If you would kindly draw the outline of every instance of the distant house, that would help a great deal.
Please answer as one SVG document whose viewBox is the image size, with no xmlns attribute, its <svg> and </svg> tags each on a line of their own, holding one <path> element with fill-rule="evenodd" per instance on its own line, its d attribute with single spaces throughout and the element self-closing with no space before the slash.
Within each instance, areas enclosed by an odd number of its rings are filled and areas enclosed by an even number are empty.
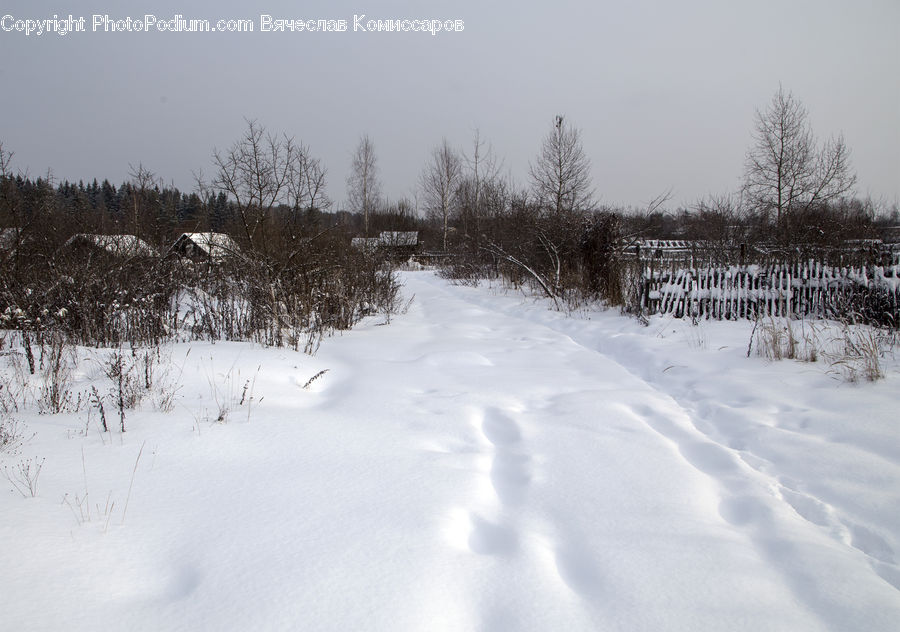
<svg viewBox="0 0 900 632">
<path fill-rule="evenodd" d="M 379 239 L 383 247 L 394 249 L 401 248 L 408 248 L 415 249 L 418 245 L 418 231 L 381 231 Z"/>
<path fill-rule="evenodd" d="M 374 252 L 381 244 L 380 238 L 373 238 L 355 237 L 351 239 L 351 246 L 367 252 Z"/>
<path fill-rule="evenodd" d="M 228 234 L 213 232 L 198 232 L 196 233 L 183 233 L 172 246 L 170 250 L 182 256 L 197 261 L 206 261 L 214 263 L 219 263 L 240 251 L 236 242 Z"/>
<path fill-rule="evenodd" d="M 393 257 L 407 257 L 415 254 L 419 244 L 417 231 L 382 231 L 377 238 L 370 238 L 356 237 L 351 240 L 351 245 L 357 248 L 370 252 L 372 252 L 379 249 Z"/>
<path fill-rule="evenodd" d="M 658 257 L 678 255 L 689 255 L 692 251 L 708 247 L 707 242 L 669 239 L 639 239 L 632 244 L 636 253 L 642 256 Z"/>
<path fill-rule="evenodd" d="M 381 241 L 381 247 L 387 252 L 389 257 L 396 260 L 405 260 L 415 255 L 418 250 L 418 231 L 382 231 L 379 237 Z"/>
<path fill-rule="evenodd" d="M 119 258 L 146 257 L 156 257 L 160 254 L 151 246 L 136 236 L 128 234 L 110 235 L 80 233 L 74 235 L 65 243 L 65 247 L 72 249 L 79 249 L 89 251 L 98 251 Z"/>
</svg>

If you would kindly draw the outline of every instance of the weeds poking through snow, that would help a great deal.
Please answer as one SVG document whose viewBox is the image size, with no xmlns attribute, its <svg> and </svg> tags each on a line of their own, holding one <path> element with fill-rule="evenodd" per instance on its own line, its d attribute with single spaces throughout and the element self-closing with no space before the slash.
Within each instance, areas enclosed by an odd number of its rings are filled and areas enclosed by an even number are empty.
<svg viewBox="0 0 900 632">
<path fill-rule="evenodd" d="M 757 342 L 757 354 L 769 360 L 795 359 L 797 341 L 793 333 L 793 328 L 789 319 L 781 319 L 777 320 L 773 317 L 758 321 L 762 325 L 755 327 Z"/>
<path fill-rule="evenodd" d="M 23 345 L 25 354 L 29 369 L 29 374 L 34 375 L 35 373 L 35 363 L 34 356 L 31 345 L 31 339 L 30 334 L 23 330 L 22 333 Z"/>
<path fill-rule="evenodd" d="M 805 321 L 800 320 L 798 332 L 796 322 L 788 318 L 776 318 L 771 316 L 767 318 L 760 318 L 755 322 L 747 352 L 748 357 L 755 341 L 758 355 L 769 360 L 791 359 L 809 362 L 815 362 L 818 357 L 820 345 L 819 332 L 815 326 Z"/>
<path fill-rule="evenodd" d="M 93 515 L 90 501 L 84 452 L 82 449 L 82 463 L 84 486 L 84 491 L 82 496 L 76 493 L 71 498 L 68 493 L 63 496 L 62 503 L 68 506 L 72 512 L 76 522 L 80 526 L 91 521 L 95 518 L 103 520 L 103 533 L 107 530 L 117 502 L 112 499 L 112 489 L 108 492 L 105 502 L 102 506 L 97 502 L 93 507 Z M 136 473 L 146 442 L 141 445 L 135 461 L 123 510 L 120 524 L 124 524 Z"/>
<path fill-rule="evenodd" d="M 87 495 L 80 497 L 76 493 L 74 496 L 74 502 L 70 501 L 69 494 L 65 494 L 61 503 L 68 506 L 72 512 L 77 524 L 80 526 L 87 522 L 92 522 L 91 510 Z M 107 531 L 109 522 L 114 511 L 116 503 L 112 498 L 112 491 L 109 491 L 104 505 L 101 507 L 98 502 L 94 507 L 95 515 L 98 518 L 105 518 L 103 532 Z"/>
<path fill-rule="evenodd" d="M 121 433 L 126 431 L 125 420 L 125 410 L 136 407 L 142 396 L 138 380 L 134 374 L 135 364 L 127 367 L 123 351 L 119 348 L 105 364 L 105 374 L 113 383 L 112 393 L 115 405 L 119 415 Z"/>
<path fill-rule="evenodd" d="M 325 375 L 330 369 L 323 369 L 310 378 L 302 387 L 304 390 L 308 390 L 311 385 L 318 379 Z"/>
<path fill-rule="evenodd" d="M 45 459 L 38 460 L 36 456 L 34 458 L 21 461 L 11 469 L 7 466 L 3 466 L 3 475 L 24 498 L 37 496 L 37 491 L 38 481 Z"/>
<path fill-rule="evenodd" d="M 861 377 L 867 381 L 876 381 L 884 377 L 884 373 L 881 360 L 885 352 L 882 341 L 879 337 L 877 330 L 867 327 L 844 325 L 840 341 L 841 347 L 839 352 L 825 355 L 831 363 L 831 369 L 841 375 L 846 382 L 859 382 Z"/>
<path fill-rule="evenodd" d="M 74 497 L 74 505 L 69 499 L 69 494 L 65 494 L 61 503 L 68 506 L 72 512 L 76 522 L 79 526 L 86 522 L 90 521 L 90 517 L 89 512 L 86 508 L 87 499 L 83 497 L 81 499 L 76 493 Z"/>
<path fill-rule="evenodd" d="M 0 453 L 6 453 L 12 455 L 17 454 L 26 441 L 24 437 L 24 430 L 15 418 L 0 415 Z"/>
<path fill-rule="evenodd" d="M 142 445 L 137 456 L 133 470 L 131 479 L 123 511 L 122 519 L 121 524 L 124 524 L 129 501 L 133 485 L 134 479 L 138 465 L 140 459 L 144 448 L 146 444 L 146 440 Z"/>
<path fill-rule="evenodd" d="M 41 344 L 41 360 L 40 365 L 43 382 L 38 400 L 41 412 L 54 414 L 66 411 L 71 407 L 72 401 L 71 385 L 72 381 L 72 367 L 74 363 L 72 348 L 64 338 L 62 333 L 56 331 L 51 335 L 49 348 L 45 349 Z"/>
<path fill-rule="evenodd" d="M 246 402 L 247 408 L 247 422 L 251 421 L 250 420 L 251 413 L 254 400 L 254 391 L 257 378 L 261 369 L 261 365 L 259 365 L 253 378 L 246 381 L 244 386 L 240 401 L 238 405 L 243 406 Z M 263 400 L 261 397 L 259 401 Z"/>
<path fill-rule="evenodd" d="M 812 324 L 801 320 L 798 332 L 794 320 L 769 318 L 760 319 L 755 323 L 748 349 L 748 355 L 755 342 L 757 354 L 770 360 L 791 359 L 808 362 L 816 362 L 821 356 L 829 365 L 829 372 L 837 375 L 847 382 L 876 381 L 884 377 L 882 359 L 893 347 L 894 335 L 885 335 L 875 327 L 845 323 L 840 325 Z"/>
<path fill-rule="evenodd" d="M 181 379 L 184 369 L 184 361 L 179 368 L 176 376 L 171 376 L 171 352 L 167 352 L 164 363 L 166 368 L 163 371 L 155 380 L 155 386 L 156 394 L 154 397 L 154 403 L 157 409 L 162 412 L 170 412 L 174 409 L 175 397 L 178 391 L 181 387 Z M 163 363 L 162 357 L 157 353 L 157 361 Z M 190 347 L 185 355 L 185 363 L 190 353 Z"/>
<path fill-rule="evenodd" d="M 210 371 L 206 373 L 210 391 L 215 407 L 215 419 L 205 411 L 200 415 L 194 415 L 198 434 L 200 430 L 200 421 L 204 420 L 219 423 L 227 423 L 229 417 L 234 409 L 243 406 L 247 406 L 247 421 L 249 422 L 253 404 L 261 402 L 262 398 L 256 399 L 254 393 L 256 381 L 262 366 L 259 365 L 253 377 L 245 380 L 239 390 L 237 385 L 240 380 L 240 370 L 235 370 L 235 364 L 222 376 L 222 385 L 217 380 L 211 363 Z"/>
<path fill-rule="evenodd" d="M 706 334 L 700 321 L 694 319 L 690 327 L 686 327 L 686 338 L 689 348 L 696 350 L 705 350 L 708 344 Z"/>
<path fill-rule="evenodd" d="M 93 405 L 97 408 L 99 413 L 103 432 L 108 432 L 109 430 L 107 423 L 103 401 L 96 387 L 92 385 L 90 400 Z"/>
<path fill-rule="evenodd" d="M 14 412 L 18 412 L 18 395 L 11 391 L 12 383 L 8 383 L 6 384 L 0 384 L 0 414 L 9 414 Z"/>
<path fill-rule="evenodd" d="M 234 401 L 234 364 L 224 375 L 224 393 L 219 387 L 215 379 L 215 374 L 212 368 L 212 358 L 210 358 L 211 362 L 211 370 L 207 377 L 210 389 L 216 409 L 216 416 L 214 421 L 218 423 L 225 423 L 229 414 Z"/>
</svg>

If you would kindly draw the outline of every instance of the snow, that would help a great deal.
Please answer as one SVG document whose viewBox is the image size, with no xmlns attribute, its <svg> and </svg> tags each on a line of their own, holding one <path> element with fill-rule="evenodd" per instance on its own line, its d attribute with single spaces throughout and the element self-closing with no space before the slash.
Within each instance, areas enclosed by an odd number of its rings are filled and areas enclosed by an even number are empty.
<svg viewBox="0 0 900 632">
<path fill-rule="evenodd" d="M 74 235 L 68 239 L 65 245 L 70 246 L 78 244 L 88 244 L 105 251 L 116 256 L 135 256 L 154 257 L 158 256 L 157 250 L 135 235 L 124 234 L 109 235 L 80 233 Z"/>
<path fill-rule="evenodd" d="M 850 384 L 834 378 L 825 365 L 745 357 L 752 324 L 653 318 L 648 328 L 613 311 L 585 311 L 569 316 L 550 310 L 545 302 L 488 288 L 454 287 L 429 272 L 404 272 L 404 294 L 415 297 L 404 315 L 369 318 L 353 330 L 325 341 L 316 357 L 241 343 L 182 343 L 172 346 L 169 378 L 180 383 L 172 412 L 156 411 L 150 401 L 126 416 L 127 432 L 100 433 L 96 411 L 40 416 L 30 409 L 14 414 L 35 435 L 17 456 L 1 457 L 7 468 L 24 458 L 45 458 L 36 498 L 0 492 L 0 611 L 4 628 L 36 630 L 306 629 L 323 630 L 895 630 L 900 617 L 900 442 L 896 361 L 881 382 Z M 105 380 L 91 350 L 79 349 L 78 390 Z M 90 519 L 71 506 L 88 491 Z"/>
</svg>

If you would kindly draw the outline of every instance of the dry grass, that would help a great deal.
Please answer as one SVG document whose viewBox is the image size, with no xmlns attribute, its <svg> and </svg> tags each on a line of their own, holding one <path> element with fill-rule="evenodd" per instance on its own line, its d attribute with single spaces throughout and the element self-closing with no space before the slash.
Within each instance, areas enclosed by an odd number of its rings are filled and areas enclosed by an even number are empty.
<svg viewBox="0 0 900 632">
<path fill-rule="evenodd" d="M 846 382 L 876 381 L 885 377 L 884 358 L 893 351 L 896 341 L 896 333 L 870 326 L 845 323 L 841 324 L 813 323 L 768 317 L 758 320 L 751 336 L 750 349 L 755 344 L 758 355 L 772 361 L 790 359 L 807 362 L 815 362 L 822 358 L 829 366 L 828 372 L 839 376 Z"/>
<path fill-rule="evenodd" d="M 777 318 L 771 317 L 765 318 L 760 318 L 754 327 L 751 343 L 751 347 L 755 342 L 758 355 L 769 360 L 777 360 L 790 359 L 808 362 L 815 362 L 819 355 L 819 332 L 815 325 L 802 321 L 796 321 L 786 318 Z"/>
<path fill-rule="evenodd" d="M 885 377 L 882 359 L 892 349 L 885 343 L 889 341 L 879 334 L 878 330 L 869 327 L 845 325 L 839 340 L 839 351 L 826 353 L 826 357 L 830 363 L 832 371 L 840 375 L 847 382 L 857 382 L 863 380 L 873 382 Z"/>
</svg>

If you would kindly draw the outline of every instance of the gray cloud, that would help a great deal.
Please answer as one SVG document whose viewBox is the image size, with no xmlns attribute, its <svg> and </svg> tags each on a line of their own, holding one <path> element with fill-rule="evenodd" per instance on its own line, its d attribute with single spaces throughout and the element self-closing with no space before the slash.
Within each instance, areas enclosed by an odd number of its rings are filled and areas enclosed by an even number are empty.
<svg viewBox="0 0 900 632">
<path fill-rule="evenodd" d="M 140 162 L 180 188 L 192 188 L 192 170 L 209 170 L 212 147 L 226 147 L 242 133 L 244 116 L 304 140 L 328 168 L 331 197 L 342 201 L 350 155 L 360 134 L 368 133 L 376 143 L 385 191 L 393 198 L 408 194 L 431 147 L 444 136 L 460 147 L 468 143 L 477 126 L 515 179 L 524 184 L 528 167 L 556 113 L 563 113 L 582 131 L 598 194 L 605 203 L 639 205 L 671 187 L 674 203 L 689 203 L 706 194 L 736 189 L 752 130 L 754 109 L 766 105 L 780 82 L 807 105 L 815 131 L 823 137 L 842 131 L 852 151 L 861 193 L 896 201 L 900 196 L 900 45 L 896 36 L 900 5 L 895 0 L 722 2 L 709 0 L 610 2 L 507 3 L 504 7 L 476 2 L 291 3 L 280 1 L 248 3 L 202 1 L 155 3 L 153 7 L 109 2 L 48 7 L 48 3 L 14 0 L 1 11 L 19 18 L 48 18 L 56 14 L 140 16 L 254 19 L 257 33 L 73 33 L 66 37 L 0 32 L 0 140 L 16 154 L 15 165 L 39 176 L 49 168 L 59 179 L 127 178 L 128 165 Z M 461 33 L 259 33 L 261 13 L 285 17 L 348 19 L 362 12 L 369 18 L 446 18 L 466 21 Z"/>
</svg>

